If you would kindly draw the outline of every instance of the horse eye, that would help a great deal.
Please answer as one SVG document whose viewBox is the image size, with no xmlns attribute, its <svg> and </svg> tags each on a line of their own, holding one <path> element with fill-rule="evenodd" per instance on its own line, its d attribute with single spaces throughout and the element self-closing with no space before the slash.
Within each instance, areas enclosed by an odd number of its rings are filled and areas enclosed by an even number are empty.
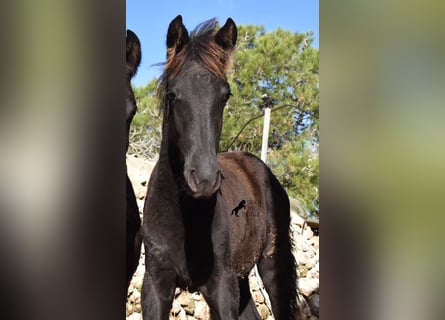
<svg viewBox="0 0 445 320">
<path fill-rule="evenodd" d="M 170 91 L 169 90 L 166 94 L 166 96 L 168 100 L 170 103 L 174 101 L 176 98 L 176 94 L 174 92 Z"/>
<path fill-rule="evenodd" d="M 230 92 L 226 94 L 225 94 L 223 98 L 224 102 L 227 102 L 232 95 L 232 93 Z"/>
</svg>

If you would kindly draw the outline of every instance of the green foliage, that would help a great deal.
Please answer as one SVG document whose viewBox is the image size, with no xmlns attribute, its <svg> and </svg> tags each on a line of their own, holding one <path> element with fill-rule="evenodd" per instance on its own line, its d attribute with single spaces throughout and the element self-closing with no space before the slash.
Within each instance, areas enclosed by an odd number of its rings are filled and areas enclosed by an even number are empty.
<svg viewBox="0 0 445 320">
<path fill-rule="evenodd" d="M 318 215 L 318 205 L 319 160 L 318 153 L 319 129 L 319 50 L 312 47 L 312 33 L 293 33 L 279 29 L 267 33 L 262 26 L 238 26 L 238 40 L 233 59 L 233 64 L 228 76 L 232 94 L 224 113 L 224 122 L 220 145 L 220 151 L 244 150 L 259 156 L 261 151 L 263 119 L 262 108 L 266 102 L 262 96 L 267 95 L 269 105 L 272 109 L 267 163 L 284 186 L 290 196 L 299 199 L 313 215 Z M 138 106 L 138 112 L 133 121 L 132 128 L 132 151 L 151 158 L 155 156 L 159 150 L 161 118 L 155 92 L 157 83 L 153 80 L 146 86 L 135 90 Z M 243 129 L 247 122 L 255 116 L 260 116 L 251 122 Z"/>
<path fill-rule="evenodd" d="M 161 137 L 161 126 L 162 116 L 160 112 L 159 103 L 156 96 L 157 80 L 155 78 L 145 86 L 138 88 L 133 88 L 138 109 L 136 114 L 133 119 L 130 131 L 130 140 L 129 153 L 137 154 L 149 158 L 154 158 L 159 152 Z"/>
</svg>

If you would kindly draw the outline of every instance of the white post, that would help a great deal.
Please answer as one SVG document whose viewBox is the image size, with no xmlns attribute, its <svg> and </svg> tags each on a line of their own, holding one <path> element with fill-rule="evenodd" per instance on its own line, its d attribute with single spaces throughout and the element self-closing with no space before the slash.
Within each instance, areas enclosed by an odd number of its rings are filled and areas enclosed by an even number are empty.
<svg viewBox="0 0 445 320">
<path fill-rule="evenodd" d="M 267 106 L 264 110 L 264 119 L 263 130 L 262 145 L 261 156 L 261 160 L 266 163 L 268 144 L 268 137 L 269 133 L 270 119 L 271 109 Z"/>
</svg>

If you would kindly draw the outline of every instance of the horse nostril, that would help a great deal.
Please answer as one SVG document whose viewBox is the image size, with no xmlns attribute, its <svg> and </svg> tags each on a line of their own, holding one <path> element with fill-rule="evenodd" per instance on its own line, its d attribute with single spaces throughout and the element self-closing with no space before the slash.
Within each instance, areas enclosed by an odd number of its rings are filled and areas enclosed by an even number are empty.
<svg viewBox="0 0 445 320">
<path fill-rule="evenodd" d="M 196 171 L 195 169 L 191 169 L 189 172 L 189 178 L 196 181 Z"/>
<path fill-rule="evenodd" d="M 189 172 L 188 181 L 189 186 L 193 192 L 197 192 L 198 180 L 197 182 L 196 171 L 195 169 L 191 169 Z"/>
</svg>

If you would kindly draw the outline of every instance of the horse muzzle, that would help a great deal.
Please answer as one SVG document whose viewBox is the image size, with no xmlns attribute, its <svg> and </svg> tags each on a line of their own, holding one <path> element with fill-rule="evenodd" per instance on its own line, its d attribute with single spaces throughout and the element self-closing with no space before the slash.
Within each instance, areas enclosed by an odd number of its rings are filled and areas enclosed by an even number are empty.
<svg viewBox="0 0 445 320">
<path fill-rule="evenodd" d="M 219 190 L 221 183 L 221 171 L 218 167 L 216 170 L 208 170 L 191 168 L 185 172 L 185 177 L 189 188 L 191 192 L 193 197 L 197 199 L 206 199 L 211 197 Z"/>
</svg>

